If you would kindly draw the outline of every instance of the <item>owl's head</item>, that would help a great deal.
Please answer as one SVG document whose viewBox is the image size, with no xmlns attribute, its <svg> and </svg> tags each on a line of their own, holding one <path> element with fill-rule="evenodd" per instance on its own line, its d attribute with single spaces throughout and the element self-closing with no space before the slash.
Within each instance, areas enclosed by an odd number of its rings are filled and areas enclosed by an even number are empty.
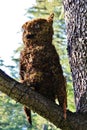
<svg viewBox="0 0 87 130">
<path fill-rule="evenodd" d="M 23 30 L 23 38 L 24 44 L 28 44 L 36 42 L 34 43 L 40 43 L 52 41 L 53 30 L 53 26 L 52 28 L 54 14 L 52 14 L 46 19 L 44 19 L 40 18 L 32 20 L 27 22 L 22 26 Z"/>
</svg>

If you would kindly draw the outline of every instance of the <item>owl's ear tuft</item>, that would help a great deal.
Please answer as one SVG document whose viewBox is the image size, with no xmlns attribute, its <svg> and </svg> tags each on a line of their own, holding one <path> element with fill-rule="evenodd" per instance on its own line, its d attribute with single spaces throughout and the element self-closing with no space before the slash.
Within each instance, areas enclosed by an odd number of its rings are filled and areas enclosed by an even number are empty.
<svg viewBox="0 0 87 130">
<path fill-rule="evenodd" d="M 27 21 L 26 23 L 22 25 L 22 29 L 25 30 L 28 23 Z"/>
<path fill-rule="evenodd" d="M 54 13 L 51 13 L 47 20 L 49 22 L 53 23 Z"/>
</svg>

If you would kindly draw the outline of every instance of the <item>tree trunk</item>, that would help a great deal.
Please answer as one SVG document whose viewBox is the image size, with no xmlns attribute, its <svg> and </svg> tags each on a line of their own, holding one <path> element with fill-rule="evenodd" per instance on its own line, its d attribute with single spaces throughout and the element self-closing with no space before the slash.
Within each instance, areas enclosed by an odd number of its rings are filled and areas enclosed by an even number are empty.
<svg viewBox="0 0 87 130">
<path fill-rule="evenodd" d="M 63 130 L 86 130 L 87 126 L 87 116 L 85 115 L 84 115 L 73 113 L 69 111 L 67 111 L 67 117 L 66 121 L 63 117 L 63 112 L 60 107 L 56 104 L 54 102 L 50 101 L 44 97 L 34 91 L 28 87 L 18 82 L 11 78 L 7 75 L 1 70 L 0 71 L 0 91 L 2 91 L 3 92 L 16 101 L 21 103 L 21 104 L 25 105 L 31 109 L 36 112 L 40 115 L 45 118 L 51 122 L 56 126 L 59 128 L 61 128 Z"/>
<path fill-rule="evenodd" d="M 64 0 L 65 19 L 66 20 L 67 36 L 68 45 L 67 47 L 69 56 L 69 60 L 71 67 L 72 76 L 73 80 L 74 92 L 75 97 L 76 109 L 77 112 L 81 112 L 83 113 L 87 112 L 87 1 L 85 0 Z"/>
</svg>

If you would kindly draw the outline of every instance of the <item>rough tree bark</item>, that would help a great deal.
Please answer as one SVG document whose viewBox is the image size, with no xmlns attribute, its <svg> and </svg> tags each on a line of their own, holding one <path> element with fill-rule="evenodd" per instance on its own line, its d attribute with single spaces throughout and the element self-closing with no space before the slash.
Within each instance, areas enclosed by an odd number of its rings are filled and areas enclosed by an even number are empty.
<svg viewBox="0 0 87 130">
<path fill-rule="evenodd" d="M 63 117 L 63 113 L 60 107 L 54 103 L 50 101 L 44 97 L 32 90 L 28 87 L 16 81 L 7 75 L 1 70 L 0 71 L 0 91 L 2 91 L 3 92 L 16 101 L 21 103 L 21 104 L 25 105 L 45 118 L 51 122 L 59 128 L 61 128 L 63 130 L 74 130 L 72 129 L 77 130 L 77 129 L 80 130 L 86 130 L 87 126 L 87 116 L 83 114 L 83 115 L 81 114 L 73 113 L 69 111 L 67 111 L 67 120 L 64 120 Z"/>
<path fill-rule="evenodd" d="M 64 0 L 65 19 L 66 21 L 67 34 L 68 48 L 67 46 L 69 56 L 69 60 L 71 67 L 72 74 L 73 80 L 74 91 L 75 97 L 76 108 L 77 112 L 86 113 L 87 113 L 87 1 L 85 0 Z"/>
</svg>

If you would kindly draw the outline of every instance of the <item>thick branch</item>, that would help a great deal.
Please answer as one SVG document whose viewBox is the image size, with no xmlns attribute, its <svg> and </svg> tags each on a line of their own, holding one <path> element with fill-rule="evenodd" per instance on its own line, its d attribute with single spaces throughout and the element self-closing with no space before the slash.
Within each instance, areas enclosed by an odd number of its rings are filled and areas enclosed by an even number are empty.
<svg viewBox="0 0 87 130">
<path fill-rule="evenodd" d="M 61 130 L 74 130 L 72 129 L 77 130 L 77 129 L 80 130 L 86 130 L 87 126 L 87 117 L 84 115 L 82 115 L 74 113 L 68 111 L 67 114 L 67 118 L 66 122 L 63 118 L 63 113 L 60 107 L 47 99 L 34 91 L 30 89 L 26 86 L 16 81 L 7 75 L 1 70 L 0 71 L 0 91 L 1 91 L 9 96 L 16 101 L 21 103 L 22 104 L 27 106 L 31 109 L 36 112 L 40 115 L 48 120 L 58 127 L 61 128 L 63 129 Z"/>
</svg>

